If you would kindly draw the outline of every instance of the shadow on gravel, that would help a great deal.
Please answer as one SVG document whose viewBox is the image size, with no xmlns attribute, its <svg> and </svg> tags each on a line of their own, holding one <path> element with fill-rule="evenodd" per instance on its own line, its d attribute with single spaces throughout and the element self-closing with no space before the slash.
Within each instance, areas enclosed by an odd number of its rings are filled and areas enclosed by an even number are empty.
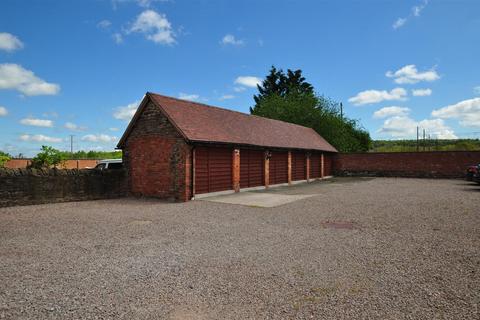
<svg viewBox="0 0 480 320">
<path fill-rule="evenodd" d="M 463 191 L 472 192 L 480 192 L 480 186 L 474 186 L 471 188 L 463 188 Z"/>
<path fill-rule="evenodd" d="M 317 180 L 309 182 L 310 183 L 305 182 L 288 186 L 270 187 L 272 188 L 265 189 L 248 191 L 254 193 L 268 193 L 296 195 L 307 194 L 318 194 L 322 193 L 323 188 L 328 188 L 336 184 L 343 184 L 363 182 L 370 181 L 376 178 L 368 177 L 336 177 L 323 180 Z"/>
<path fill-rule="evenodd" d="M 346 183 L 363 182 L 370 181 L 375 179 L 375 177 L 334 177 L 334 178 L 327 180 L 324 181 L 328 181 L 338 183 Z"/>
</svg>

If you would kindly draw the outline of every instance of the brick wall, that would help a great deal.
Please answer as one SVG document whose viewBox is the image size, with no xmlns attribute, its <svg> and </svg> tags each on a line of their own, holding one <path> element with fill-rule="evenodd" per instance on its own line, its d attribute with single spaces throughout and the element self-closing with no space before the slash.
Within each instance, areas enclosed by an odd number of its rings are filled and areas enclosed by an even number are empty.
<svg viewBox="0 0 480 320">
<path fill-rule="evenodd" d="M 99 160 L 93 159 L 73 159 L 71 160 L 66 160 L 64 164 L 60 167 L 63 169 L 80 169 L 91 168 L 95 167 Z M 25 168 L 31 163 L 31 159 L 11 159 L 5 163 L 5 167 L 10 169 L 21 168 Z"/>
<path fill-rule="evenodd" d="M 128 185 L 130 194 L 137 196 L 150 196 L 169 200 L 186 201 L 190 199 L 191 181 L 190 177 L 191 165 L 191 148 L 176 129 L 156 106 L 149 101 L 126 140 L 123 152 L 124 165 L 128 173 Z"/>
<path fill-rule="evenodd" d="M 122 170 L 107 170 L 103 171 L 95 170 L 85 170 L 67 169 L 63 170 L 49 169 L 42 170 L 30 169 L 0 169 L 0 207 L 7 206 L 36 204 L 58 202 L 101 199 L 121 197 L 126 195 L 126 173 Z"/>
<path fill-rule="evenodd" d="M 336 154 L 324 153 L 324 174 L 325 176 L 329 176 L 333 175 L 333 160 Z"/>
<path fill-rule="evenodd" d="M 385 176 L 408 177 L 450 178 L 464 178 L 467 166 L 480 163 L 480 151 L 436 151 L 434 152 L 424 152 L 364 153 L 339 154 L 334 157 L 334 174 L 340 176 L 350 175 L 365 176 Z"/>
</svg>

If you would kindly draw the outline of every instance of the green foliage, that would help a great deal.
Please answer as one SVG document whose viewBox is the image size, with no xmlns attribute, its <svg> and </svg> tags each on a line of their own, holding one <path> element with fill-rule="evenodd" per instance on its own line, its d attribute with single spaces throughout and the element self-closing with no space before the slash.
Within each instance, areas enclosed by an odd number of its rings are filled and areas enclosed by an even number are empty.
<svg viewBox="0 0 480 320">
<path fill-rule="evenodd" d="M 464 139 L 450 140 L 444 139 L 440 140 L 434 139 L 428 139 L 424 141 L 419 139 L 418 146 L 418 151 L 480 151 L 480 139 Z M 375 140 L 372 144 L 370 151 L 375 152 L 413 152 L 417 151 L 417 140 Z"/>
<path fill-rule="evenodd" d="M 55 168 L 59 165 L 63 164 L 66 159 L 64 152 L 62 152 L 49 146 L 42 146 L 41 151 L 33 158 L 30 166 L 34 168 L 49 168 L 53 167 Z"/>
<path fill-rule="evenodd" d="M 369 133 L 363 129 L 357 120 L 347 118 L 342 116 L 340 112 L 340 105 L 337 103 L 325 97 L 318 97 L 318 103 L 317 108 L 319 112 L 313 127 L 318 133 L 341 152 L 365 152 L 369 150 L 371 145 L 371 139 Z"/>
<path fill-rule="evenodd" d="M 312 85 L 305 81 L 306 80 L 302 75 L 302 70 L 297 70 L 293 71 L 288 68 L 286 76 L 282 69 L 278 70 L 273 66 L 272 66 L 269 73 L 266 77 L 261 86 L 257 85 L 257 87 L 259 94 L 254 96 L 254 100 L 256 104 L 255 108 L 250 108 L 251 113 L 254 114 L 256 107 L 260 106 L 263 101 L 273 95 L 285 97 L 291 94 L 297 94 L 308 96 L 314 96 L 314 90 Z"/>
<path fill-rule="evenodd" d="M 261 103 L 255 106 L 252 112 L 252 114 L 268 118 L 280 120 L 306 126 L 312 127 L 315 123 L 315 118 L 318 113 L 316 106 L 317 102 L 317 98 L 313 95 L 310 95 L 298 93 L 293 93 L 285 96 L 281 96 L 277 94 L 271 94 L 262 98 Z"/>
<path fill-rule="evenodd" d="M 73 154 L 69 152 L 64 152 L 65 155 L 67 159 L 121 159 L 122 157 L 122 151 L 85 151 L 81 150 L 81 151 L 74 152 Z"/>
<path fill-rule="evenodd" d="M 0 151 L 0 168 L 4 167 L 6 162 L 7 162 L 11 159 L 11 155 L 2 151 Z"/>
<path fill-rule="evenodd" d="M 32 160 L 31 167 L 38 168 L 43 168 L 56 167 L 62 164 L 67 160 L 72 159 L 122 159 L 122 151 L 109 151 L 111 152 L 103 151 L 79 151 L 72 153 L 65 151 L 60 151 L 48 146 L 42 146 L 42 151 L 35 156 Z"/>
<path fill-rule="evenodd" d="M 317 132 L 341 152 L 368 151 L 371 144 L 371 139 L 369 133 L 363 129 L 357 121 L 343 117 L 340 112 L 340 105 L 330 99 L 315 95 L 312 85 L 306 82 L 301 70 L 288 70 L 286 76 L 283 71 L 272 67 L 270 72 L 262 83 L 262 87 L 258 86 L 259 94 L 254 96 L 255 106 L 250 109 L 251 114 L 297 124 L 313 128 Z"/>
</svg>

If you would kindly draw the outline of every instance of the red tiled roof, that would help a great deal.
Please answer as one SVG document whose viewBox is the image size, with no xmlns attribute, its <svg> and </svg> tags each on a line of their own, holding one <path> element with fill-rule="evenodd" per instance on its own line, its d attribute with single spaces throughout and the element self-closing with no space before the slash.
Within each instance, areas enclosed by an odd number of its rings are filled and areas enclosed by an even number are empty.
<svg viewBox="0 0 480 320">
<path fill-rule="evenodd" d="M 332 152 L 338 151 L 311 128 L 276 120 L 246 114 L 221 108 L 151 93 L 147 93 L 146 98 L 151 98 L 156 105 L 161 108 L 187 140 L 197 142 L 211 142 L 268 147 L 316 150 Z M 119 143 L 119 147 L 123 145 L 123 141 L 129 134 L 130 125 Z M 131 120 L 135 122 L 136 117 Z"/>
</svg>

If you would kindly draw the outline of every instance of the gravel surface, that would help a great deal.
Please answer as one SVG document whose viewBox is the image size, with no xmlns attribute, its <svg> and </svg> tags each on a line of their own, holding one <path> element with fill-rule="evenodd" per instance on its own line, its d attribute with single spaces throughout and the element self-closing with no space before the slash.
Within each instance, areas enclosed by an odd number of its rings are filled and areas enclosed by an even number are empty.
<svg viewBox="0 0 480 320">
<path fill-rule="evenodd" d="M 274 319 L 478 319 L 480 298 L 480 186 L 457 180 L 401 179 L 390 178 L 359 179 L 338 179 L 278 189 L 273 192 L 293 194 L 315 194 L 315 196 L 275 208 L 260 208 L 201 201 L 176 204 L 130 199 L 53 204 L 0 209 L 0 319 Z"/>
</svg>

